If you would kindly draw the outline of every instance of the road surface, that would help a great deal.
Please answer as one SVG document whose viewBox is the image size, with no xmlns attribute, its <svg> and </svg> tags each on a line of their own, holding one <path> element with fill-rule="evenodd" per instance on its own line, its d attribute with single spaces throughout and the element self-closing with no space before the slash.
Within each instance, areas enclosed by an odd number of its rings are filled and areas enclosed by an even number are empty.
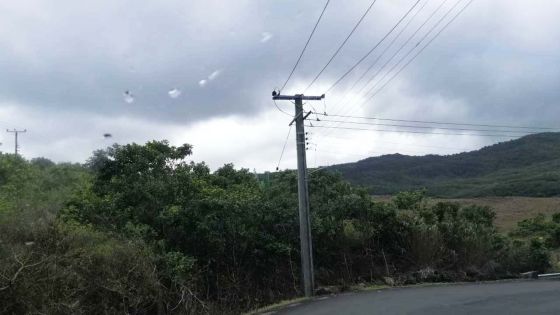
<svg viewBox="0 0 560 315">
<path fill-rule="evenodd" d="M 289 307 L 278 312 L 275 314 L 297 315 L 301 314 L 312 315 L 319 315 L 344 314 L 348 315 L 367 314 L 518 314 L 560 314 L 560 280 L 536 280 L 530 281 L 496 282 L 401 288 L 346 294 L 329 297 L 319 297 L 312 301 Z"/>
</svg>

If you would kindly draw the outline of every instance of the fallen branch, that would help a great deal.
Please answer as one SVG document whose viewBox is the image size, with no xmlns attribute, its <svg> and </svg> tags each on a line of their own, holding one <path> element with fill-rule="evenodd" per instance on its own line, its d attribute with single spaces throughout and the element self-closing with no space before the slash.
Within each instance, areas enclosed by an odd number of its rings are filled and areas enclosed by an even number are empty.
<svg viewBox="0 0 560 315">
<path fill-rule="evenodd" d="M 26 262 L 22 262 L 22 261 L 18 259 L 17 255 L 14 255 L 14 260 L 21 265 L 11 278 L 7 278 L 6 276 L 2 275 L 2 277 L 8 280 L 8 285 L 4 286 L 5 287 L 0 287 L 0 291 L 3 291 L 9 289 L 17 279 L 19 275 L 23 272 L 23 270 L 27 268 L 31 268 L 40 264 L 44 261 L 40 261 L 36 263 L 32 264 L 26 265 Z"/>
</svg>

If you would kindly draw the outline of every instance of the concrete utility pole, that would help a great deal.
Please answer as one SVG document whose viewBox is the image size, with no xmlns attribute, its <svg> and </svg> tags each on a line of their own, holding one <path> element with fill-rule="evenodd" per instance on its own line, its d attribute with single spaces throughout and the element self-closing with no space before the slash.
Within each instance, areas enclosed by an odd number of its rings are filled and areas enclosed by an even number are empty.
<svg viewBox="0 0 560 315">
<path fill-rule="evenodd" d="M 19 150 L 18 141 L 18 134 L 21 133 L 25 133 L 27 131 L 26 129 L 22 130 L 15 130 L 17 129 L 9 130 L 7 129 L 6 131 L 9 133 L 14 133 L 15 137 L 15 155 L 18 155 L 18 148 Z"/>
<path fill-rule="evenodd" d="M 306 143 L 304 125 L 304 121 L 310 113 L 304 116 L 303 105 L 303 100 L 322 100 L 326 95 L 316 96 L 306 96 L 299 94 L 291 96 L 287 95 L 279 95 L 276 91 L 272 92 L 273 100 L 295 100 L 295 117 L 291 124 L 295 121 L 296 125 L 297 161 L 298 165 L 298 189 L 299 209 L 300 245 L 303 285 L 306 298 L 314 295 L 314 279 L 313 262 L 312 245 L 311 224 L 309 210 L 309 201 L 307 175 L 306 152 Z"/>
</svg>

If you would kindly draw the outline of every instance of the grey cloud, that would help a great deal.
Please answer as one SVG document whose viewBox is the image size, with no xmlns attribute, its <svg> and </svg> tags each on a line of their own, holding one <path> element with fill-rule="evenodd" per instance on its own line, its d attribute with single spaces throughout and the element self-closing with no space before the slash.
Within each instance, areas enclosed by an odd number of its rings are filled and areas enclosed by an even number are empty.
<svg viewBox="0 0 560 315">
<path fill-rule="evenodd" d="M 30 2 L 4 2 L 0 7 L 0 103 L 16 104 L 27 111 L 46 112 L 63 120 L 70 116 L 128 117 L 162 126 L 190 125 L 217 117 L 239 116 L 254 117 L 272 109 L 270 91 L 282 84 L 302 47 L 324 3 L 316 1 L 235 1 L 209 0 L 151 2 L 125 1 L 56 1 L 37 0 Z M 560 35 L 560 24 L 551 13 L 560 9 L 560 5 L 541 0 L 528 4 L 520 1 L 499 0 L 495 1 L 477 1 L 379 96 L 364 106 L 367 113 L 402 118 L 440 119 L 520 124 L 557 124 L 554 120 L 560 112 L 555 100 L 559 99 L 560 63 L 559 44 L 553 40 Z M 350 30 L 370 1 L 332 1 L 286 92 L 296 92 L 310 81 Z M 320 93 L 377 42 L 412 4 L 412 0 L 378 0 L 373 9 L 348 44 L 309 93 Z M 376 55 L 374 54 L 327 97 L 328 108 L 335 111 L 336 100 Z M 58 139 L 59 143 L 78 143 L 80 135 L 95 136 L 83 130 L 71 137 L 44 132 L 47 141 Z M 135 132 L 144 132 L 138 139 L 150 138 L 150 131 L 131 127 L 130 133 L 119 130 L 123 141 L 135 139 Z M 134 102 L 128 104 L 122 97 L 126 90 L 134 95 Z M 440 2 L 430 0 L 420 19 Z M 273 152 L 282 140 L 280 136 L 265 150 Z M 170 97 L 173 89 L 181 92 L 177 97 Z M 284 128 L 286 123 L 280 119 L 277 128 Z M 287 110 L 292 111 L 290 105 L 281 103 Z M 488 139 L 480 139 L 479 144 L 486 144 Z"/>
</svg>

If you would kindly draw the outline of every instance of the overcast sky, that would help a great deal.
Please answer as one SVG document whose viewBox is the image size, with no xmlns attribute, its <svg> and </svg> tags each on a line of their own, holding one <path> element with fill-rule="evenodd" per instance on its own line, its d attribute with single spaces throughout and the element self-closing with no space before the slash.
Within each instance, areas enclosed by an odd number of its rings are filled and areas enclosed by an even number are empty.
<svg viewBox="0 0 560 315">
<path fill-rule="evenodd" d="M 143 142 L 153 139 L 167 139 L 174 144 L 191 143 L 194 147 L 194 161 L 205 161 L 214 169 L 226 163 L 261 171 L 275 169 L 292 119 L 277 110 L 271 100 L 271 91 L 281 86 L 295 62 L 324 4 L 323 0 L 163 0 L 159 1 L 115 0 L 22 0 L 0 2 L 0 128 L 28 129 L 20 137 L 21 153 L 28 158 L 42 156 L 58 161 L 84 162 L 94 150 L 115 143 Z M 326 96 L 325 102 L 309 102 L 305 108 L 328 113 L 416 120 L 559 127 L 560 112 L 560 19 L 560 1 L 475 0 L 427 49 L 373 98 L 367 101 L 354 90 L 344 102 L 339 101 L 359 76 L 371 65 L 414 14 L 414 18 L 377 64 L 381 65 L 444 0 L 421 0 L 409 16 L 368 59 Z M 309 128 L 308 166 L 315 166 L 354 161 L 370 156 L 398 152 L 411 155 L 448 154 L 470 150 L 508 139 L 473 135 L 461 136 Z M 300 93 L 328 60 L 369 5 L 372 0 L 332 0 L 292 79 L 282 93 Z M 342 50 L 307 94 L 322 94 L 331 84 L 380 40 L 417 0 L 378 0 Z M 292 131 L 280 168 L 295 168 L 295 135 Z M 448 0 L 418 35 L 418 39 L 458 0 Z M 1 133 L 2 151 L 13 152 L 13 134 Z M 280 100 L 277 105 L 289 113 L 293 113 L 293 104 Z M 413 38 L 394 62 L 418 41 Z M 462 0 L 455 13 L 468 1 Z M 111 133 L 113 138 L 103 138 L 104 133 Z M 436 134 L 446 131 L 428 129 Z"/>
</svg>

